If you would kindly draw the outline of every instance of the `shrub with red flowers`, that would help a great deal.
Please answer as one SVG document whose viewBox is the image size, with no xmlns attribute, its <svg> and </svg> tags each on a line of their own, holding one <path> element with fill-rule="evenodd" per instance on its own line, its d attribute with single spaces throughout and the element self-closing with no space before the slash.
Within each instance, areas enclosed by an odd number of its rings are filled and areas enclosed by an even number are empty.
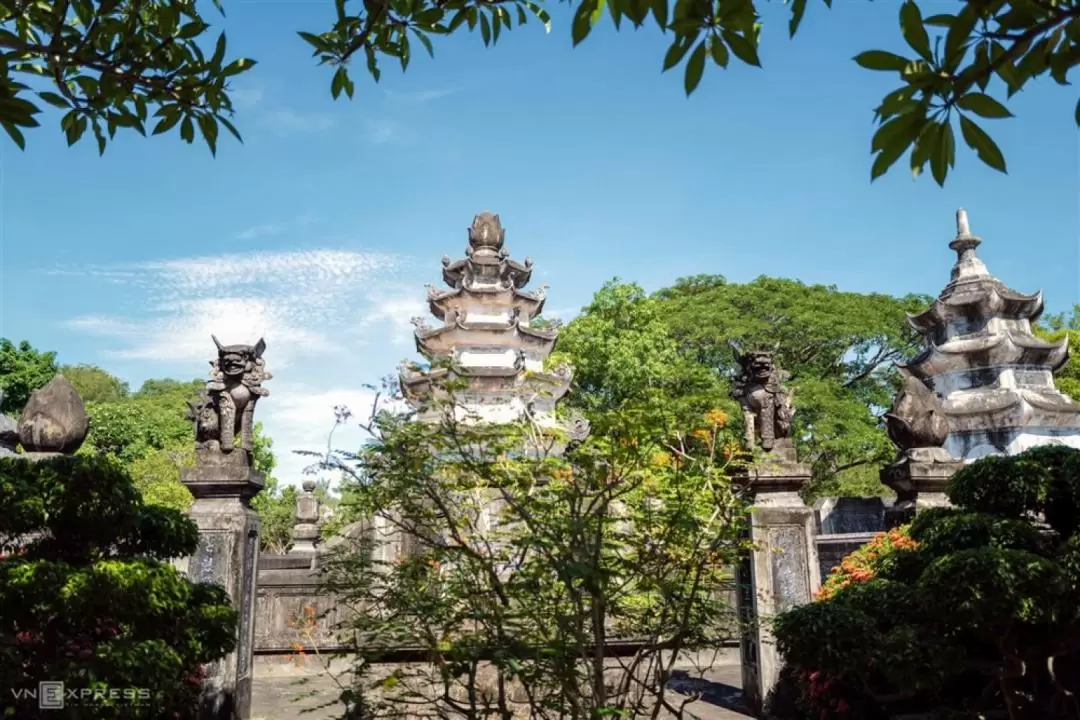
<svg viewBox="0 0 1080 720">
<path fill-rule="evenodd" d="M 928 713 L 943 717 L 984 717 L 994 713 L 1016 720 L 1077 720 L 1080 716 L 1080 507 L 1080 451 L 1060 446 L 1043 446 L 1012 457 L 990 457 L 966 466 L 954 475 L 947 490 L 953 507 L 921 511 L 909 526 L 909 538 L 884 536 L 834 573 L 820 599 L 776 617 L 773 628 L 778 648 L 785 660 L 786 707 L 774 717 L 821 720 L 892 717 L 904 713 Z"/>
<path fill-rule="evenodd" d="M 0 688 L 36 690 L 41 681 L 62 681 L 75 698 L 68 697 L 63 710 L 49 710 L 50 718 L 189 718 L 195 714 L 206 665 L 224 656 L 234 645 L 236 614 L 220 586 L 192 583 L 169 563 L 169 559 L 190 555 L 196 548 L 197 531 L 191 520 L 178 511 L 144 505 L 128 474 L 114 462 L 92 457 L 63 457 L 34 463 L 20 458 L 0 459 L 0 633 Z M 32 697 L 21 702 L 5 697 L 3 717 L 37 716 L 37 702 Z"/>
<path fill-rule="evenodd" d="M 893 553 L 898 550 L 913 550 L 918 544 L 910 537 L 910 526 L 903 526 L 884 533 L 880 533 L 870 542 L 845 557 L 839 566 L 834 567 L 815 597 L 818 601 L 831 599 L 841 589 L 855 582 L 865 582 L 874 578 L 882 565 L 888 563 Z"/>
</svg>

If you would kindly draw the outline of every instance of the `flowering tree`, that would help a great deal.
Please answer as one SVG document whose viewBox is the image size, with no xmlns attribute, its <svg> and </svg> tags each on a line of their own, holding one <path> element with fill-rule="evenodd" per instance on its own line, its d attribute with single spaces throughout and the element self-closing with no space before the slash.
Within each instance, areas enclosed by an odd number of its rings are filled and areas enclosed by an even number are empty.
<svg viewBox="0 0 1080 720">
<path fill-rule="evenodd" d="M 730 608 L 725 597 L 738 550 L 743 506 L 726 476 L 719 438 L 725 417 L 718 411 L 661 444 L 631 420 L 558 455 L 547 450 L 548 435 L 529 421 L 500 427 L 468 425 L 454 419 L 451 399 L 439 424 L 421 424 L 384 412 L 369 426 L 374 441 L 358 455 L 339 454 L 333 463 L 355 479 L 349 502 L 363 504 L 362 514 L 373 519 L 372 532 L 356 545 L 345 544 L 326 561 L 327 585 L 356 613 L 351 625 L 364 687 L 377 686 L 380 693 L 364 700 L 368 713 L 395 715 L 422 698 L 435 716 L 528 713 L 531 717 L 593 717 L 610 713 L 645 714 L 658 705 L 681 716 L 686 698 L 676 702 L 665 688 L 678 655 L 710 647 L 732 633 Z M 432 662 L 421 667 L 379 666 L 391 651 L 409 647 Z M 611 647 L 621 644 L 633 647 L 629 657 L 613 658 Z M 355 704 L 361 692 L 354 686 L 344 699 Z"/>
</svg>

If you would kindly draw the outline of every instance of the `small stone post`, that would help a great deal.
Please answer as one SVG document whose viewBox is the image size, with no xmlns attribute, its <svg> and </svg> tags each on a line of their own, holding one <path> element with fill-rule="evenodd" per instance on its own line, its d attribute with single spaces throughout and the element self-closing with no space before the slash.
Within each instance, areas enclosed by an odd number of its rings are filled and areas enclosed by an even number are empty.
<svg viewBox="0 0 1080 720">
<path fill-rule="evenodd" d="M 183 471 L 181 480 L 196 498 L 189 512 L 199 529 L 199 544 L 194 555 L 176 562 L 192 581 L 218 584 L 225 589 L 239 615 L 236 650 L 207 668 L 200 709 L 199 720 L 246 720 L 250 717 L 255 605 L 255 585 L 258 562 L 260 519 L 249 503 L 264 486 L 264 475 L 252 468 L 254 407 L 258 398 L 270 394 L 260 383 L 269 377 L 261 357 L 266 345 L 261 339 L 255 346 L 223 346 L 214 339 L 218 347 L 218 359 L 212 362 L 211 378 L 200 400 L 191 404 L 190 418 L 195 421 L 196 465 Z"/>
<path fill-rule="evenodd" d="M 314 493 L 317 484 L 311 479 L 303 481 L 302 491 L 297 498 L 295 517 L 296 523 L 292 531 L 293 545 L 289 553 L 302 554 L 314 554 L 320 539 L 319 523 L 320 519 L 320 502 Z"/>
<path fill-rule="evenodd" d="M 815 512 L 803 502 L 799 492 L 811 478 L 810 467 L 798 462 L 791 434 L 794 409 L 791 393 L 782 386 L 786 375 L 775 363 L 772 352 L 743 352 L 732 346 L 742 371 L 734 380 L 733 395 L 742 405 L 747 426 L 747 443 L 763 452 L 758 462 L 749 466 L 735 479 L 748 487 L 752 502 L 748 532 L 752 547 L 744 555 L 737 570 L 737 603 L 741 625 L 742 688 L 745 702 L 751 712 L 760 716 L 770 692 L 778 680 L 782 662 L 772 637 L 770 623 L 774 616 L 811 601 L 820 586 L 820 572 L 815 541 Z"/>
</svg>

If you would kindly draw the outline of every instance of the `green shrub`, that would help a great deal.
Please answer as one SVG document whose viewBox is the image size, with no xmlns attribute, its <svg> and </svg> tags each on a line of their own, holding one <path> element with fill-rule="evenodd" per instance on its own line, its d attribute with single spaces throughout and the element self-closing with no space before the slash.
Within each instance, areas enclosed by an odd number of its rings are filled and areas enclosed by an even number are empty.
<svg viewBox="0 0 1080 720">
<path fill-rule="evenodd" d="M 234 646 L 236 615 L 221 587 L 192 583 L 166 561 L 194 553 L 198 535 L 193 522 L 178 511 L 144 505 L 130 478 L 115 461 L 77 455 L 33 463 L 20 459 L 0 459 L 0 685 L 6 694 L 21 689 L 36 690 L 40 681 L 63 681 L 67 690 L 91 693 L 91 697 L 77 702 L 68 697 L 64 710 L 49 710 L 49 717 L 142 718 L 191 717 L 196 707 L 205 665 L 224 656 Z M 37 700 L 5 696 L 5 717 L 36 715 Z"/>
<path fill-rule="evenodd" d="M 1080 718 L 1080 544 L 1076 532 L 1080 510 L 1080 451 L 1059 447 L 1040 447 L 1017 456 L 986 458 L 961 469 L 950 481 L 949 495 L 955 507 L 922 511 L 908 528 L 912 543 L 885 553 L 858 552 L 858 562 L 846 561 L 849 577 L 816 602 L 781 615 L 773 623 L 778 645 L 787 665 L 787 698 L 799 694 L 802 709 L 817 718 L 886 718 L 901 712 L 951 712 L 970 717 L 990 711 L 1006 711 L 1010 718 L 1029 720 Z"/>
</svg>

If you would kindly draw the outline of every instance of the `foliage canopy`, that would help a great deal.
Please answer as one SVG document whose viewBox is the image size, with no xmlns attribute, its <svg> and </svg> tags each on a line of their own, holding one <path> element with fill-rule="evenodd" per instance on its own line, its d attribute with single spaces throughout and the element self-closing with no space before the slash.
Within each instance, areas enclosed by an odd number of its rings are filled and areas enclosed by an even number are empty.
<svg viewBox="0 0 1080 720">
<path fill-rule="evenodd" d="M 0 7 L 0 124 L 19 147 L 25 147 L 24 129 L 38 126 L 42 103 L 62 109 L 61 127 L 71 145 L 91 130 L 101 153 L 119 128 L 158 134 L 175 130 L 190 144 L 198 133 L 215 153 L 221 127 L 237 137 L 228 81 L 253 67 L 256 61 L 230 57 L 224 32 L 213 37 L 203 3 L 192 0 L 129 1 L 49 0 L 38 3 L 7 3 Z M 1012 115 L 996 95 L 1010 98 L 1032 81 L 1048 75 L 1061 86 L 1080 59 L 1080 4 L 1075 0 L 965 0 L 949 12 L 926 15 L 914 0 L 906 0 L 899 7 L 900 34 L 909 49 L 903 54 L 871 49 L 853 59 L 864 69 L 895 74 L 899 84 L 874 110 L 879 127 L 872 140 L 872 180 L 882 175 L 910 150 L 910 167 L 917 176 L 927 168 L 940 185 L 955 164 L 957 136 L 989 167 L 1005 172 L 1005 157 L 981 124 Z M 417 46 L 433 56 L 433 39 L 465 29 L 479 32 L 485 45 L 495 44 L 505 31 L 534 19 L 550 30 L 551 17 L 540 0 L 366 0 L 362 3 L 334 0 L 335 19 L 329 30 L 299 33 L 320 63 L 332 69 L 330 89 L 333 98 L 355 94 L 350 62 L 357 57 L 377 83 L 385 60 L 408 67 Z M 574 11 L 570 29 L 575 46 L 587 38 L 595 26 L 608 18 L 616 27 L 654 25 L 672 38 L 661 65 L 665 71 L 682 65 L 684 88 L 689 96 L 699 85 L 707 65 L 726 69 L 733 61 L 760 68 L 759 48 L 763 28 L 756 0 L 568 0 Z M 810 0 L 788 0 L 791 12 L 787 30 L 793 37 L 807 12 Z"/>
<path fill-rule="evenodd" d="M 963 468 L 950 480 L 949 497 L 955 507 L 927 510 L 917 515 L 910 528 L 912 542 L 870 562 L 873 579 L 836 588 L 829 598 L 793 610 L 776 618 L 775 631 L 780 651 L 793 672 L 826 677 L 838 685 L 854 717 L 876 717 L 898 712 L 954 711 L 970 713 L 1006 710 L 1012 720 L 1080 718 L 1075 698 L 1080 688 L 1080 510 L 1080 451 L 1060 446 L 1040 446 L 1015 457 L 988 457 Z"/>
<path fill-rule="evenodd" d="M 223 589 L 213 585 L 193 584 L 167 561 L 194 553 L 198 534 L 193 522 L 176 510 L 145 505 L 127 474 L 113 459 L 74 456 L 34 462 L 13 458 L 0 459 L 0 571 L 0 682 L 7 688 L 36 688 L 39 681 L 62 679 L 70 690 L 147 689 L 151 696 L 136 699 L 106 695 L 90 710 L 95 718 L 158 718 L 166 716 L 192 717 L 198 701 L 202 666 L 224 656 L 234 645 L 236 616 Z M 33 716 L 38 708 L 20 707 L 6 699 L 4 717 Z M 84 717 L 89 708 L 68 705 L 56 717 Z"/>
</svg>

